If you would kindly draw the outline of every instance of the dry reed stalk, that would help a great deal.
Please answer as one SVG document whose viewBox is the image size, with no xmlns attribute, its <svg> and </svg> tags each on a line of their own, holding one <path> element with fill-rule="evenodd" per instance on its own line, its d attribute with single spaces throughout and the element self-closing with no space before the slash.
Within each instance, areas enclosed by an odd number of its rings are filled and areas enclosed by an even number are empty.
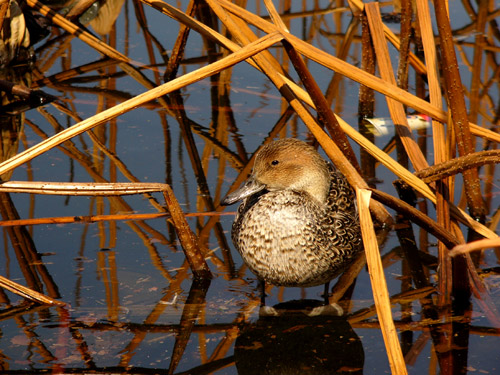
<svg viewBox="0 0 500 375">
<path fill-rule="evenodd" d="M 78 0 L 65 15 L 66 18 L 70 20 L 74 20 L 78 18 L 89 8 L 94 4 L 93 0 Z"/>
<path fill-rule="evenodd" d="M 446 245 L 450 249 L 461 243 L 451 232 L 447 230 L 441 225 L 432 220 L 429 216 L 413 207 L 407 203 L 384 192 L 374 189 L 369 189 L 372 193 L 373 198 L 390 207 L 407 218 L 411 221 L 414 222 L 427 231 L 432 234 Z"/>
<path fill-rule="evenodd" d="M 223 9 L 218 3 L 213 0 L 205 0 L 215 14 L 220 18 L 224 25 L 241 46 L 246 45 L 257 39 L 255 34 L 245 22 L 238 18 L 234 18 Z M 283 78 L 285 74 L 281 65 L 269 51 L 262 51 L 262 53 L 258 54 L 251 60 L 255 61 L 263 73 L 267 75 L 272 70 L 275 74 L 278 73 Z M 284 32 L 279 28 L 276 29 L 281 34 Z"/>
<path fill-rule="evenodd" d="M 264 0 L 264 3 L 272 21 L 280 30 L 287 32 L 289 32 L 289 30 L 282 19 L 281 16 L 276 9 L 272 1 L 270 0 Z"/>
<path fill-rule="evenodd" d="M 284 14 L 279 15 L 283 21 L 289 21 L 298 18 L 302 18 L 320 16 L 332 14 L 332 16 L 339 13 L 349 12 L 351 10 L 347 7 L 331 7 L 327 9 L 317 9 L 307 10 L 296 12 L 287 12 Z M 270 17 L 262 17 L 266 19 Z"/>
<path fill-rule="evenodd" d="M 27 0 L 26 3 L 31 7 L 38 11 L 52 22 L 69 33 L 76 36 L 84 42 L 104 55 L 116 60 L 126 62 L 130 62 L 130 59 L 103 42 L 64 17 L 55 12 L 47 6 L 42 4 L 37 0 Z"/>
<path fill-rule="evenodd" d="M 4 288 L 14 293 L 32 301 L 43 304 L 55 306 L 64 306 L 67 304 L 63 302 L 55 300 L 43 294 L 31 289 L 14 282 L 0 275 L 0 287 Z"/>
<path fill-rule="evenodd" d="M 499 223 L 500 223 L 500 208 L 497 208 L 495 212 L 492 216 L 490 220 L 489 227 L 491 230 L 496 231 Z"/>
<path fill-rule="evenodd" d="M 340 126 L 324 95 L 310 72 L 301 57 L 293 47 L 293 46 L 285 40 L 282 42 L 288 55 L 308 93 L 314 102 L 318 115 L 319 123 L 324 125 L 329 132 L 331 137 L 352 165 L 357 169 L 358 173 L 361 173 L 361 171 L 355 154 L 349 142 L 345 133 Z"/>
<path fill-rule="evenodd" d="M 420 74 L 426 74 L 427 67 L 415 54 L 410 52 L 409 55 L 409 60 L 412 65 L 416 71 Z M 392 31 L 387 25 L 383 24 L 383 31 L 386 37 L 396 48 L 396 49 L 400 50 L 400 46 L 401 42 L 399 37 L 395 35 Z M 360 0 L 348 0 L 350 7 L 354 14 L 359 14 L 365 10 L 365 4 Z"/>
<path fill-rule="evenodd" d="M 474 152 L 466 106 L 459 69 L 454 47 L 451 27 L 447 11 L 447 2 L 443 0 L 436 0 L 434 4 L 436 18 L 441 44 L 440 44 L 442 63 L 444 68 L 442 70 L 445 83 L 445 90 L 451 115 L 457 141 L 457 147 L 460 156 L 464 156 Z M 482 197 L 479 178 L 477 169 L 470 169 L 463 173 L 465 193 L 469 209 L 473 217 L 484 220 L 486 213 L 486 208 Z"/>
<path fill-rule="evenodd" d="M 151 66 L 156 66 L 156 59 L 153 44 L 157 47 L 161 58 L 166 65 L 168 62 L 168 53 L 163 46 L 151 32 L 147 22 L 147 19 L 144 10 L 143 4 L 139 2 L 133 2 L 137 21 L 139 26 L 142 30 L 144 36 L 146 47 L 147 52 L 149 60 Z M 161 77 L 160 72 L 157 68 L 153 70 L 154 81 L 158 86 L 161 82 Z M 120 0 L 114 0 L 117 1 L 122 1 Z"/>
<path fill-rule="evenodd" d="M 195 30 L 202 35 L 215 41 L 226 48 L 233 51 L 238 50 L 240 47 L 235 43 L 206 25 L 171 5 L 161 0 L 139 0 L 142 2 L 177 21 L 191 29 Z M 252 66 L 256 67 L 255 63 L 248 61 Z"/>
<path fill-rule="evenodd" d="M 461 239 L 461 244 L 457 245 L 458 250 L 455 254 L 451 251 L 446 254 L 450 255 L 446 258 L 450 263 L 453 256 L 459 256 L 465 267 L 467 277 L 465 277 L 465 272 L 458 275 L 464 279 L 460 282 L 467 281 L 467 286 L 474 295 L 479 306 L 494 327 L 500 327 L 500 314 L 497 309 L 495 304 L 490 296 L 489 291 L 484 284 L 482 279 L 478 274 L 475 266 L 468 251 L 463 252 L 459 250 L 467 246 L 463 235 L 458 226 L 455 222 L 452 222 L 452 227 L 455 231 L 457 237 Z M 496 239 L 485 239 L 469 242 L 472 244 L 471 247 L 475 247 L 475 243 L 491 244 L 493 246 L 498 243 L 498 238 Z M 470 251 L 479 250 L 479 246 L 477 249 L 472 249 Z"/>
<path fill-rule="evenodd" d="M 199 279 L 210 279 L 212 275 L 203 255 L 195 235 L 191 230 L 186 220 L 182 210 L 169 185 L 165 185 L 165 190 L 162 191 L 169 211 L 171 215 L 174 226 L 188 262 L 195 277 Z"/>
<path fill-rule="evenodd" d="M 177 74 L 178 68 L 184 53 L 185 48 L 189 34 L 190 28 L 185 25 L 181 23 L 179 26 L 179 32 L 176 40 L 170 57 L 168 61 L 164 75 L 164 81 L 166 82 L 174 79 Z M 186 12 L 189 16 L 193 17 L 198 7 L 198 2 L 194 0 L 190 0 L 187 7 Z"/>
<path fill-rule="evenodd" d="M 409 81 L 409 57 L 411 41 L 412 29 L 413 8 L 410 0 L 400 0 L 401 4 L 400 36 L 399 59 L 396 76 L 397 76 L 397 85 L 407 91 L 409 87 L 408 83 Z"/>
<path fill-rule="evenodd" d="M 21 226 L 26 226 L 48 224 L 57 224 L 80 223 L 92 223 L 105 221 L 126 220 L 145 220 L 169 217 L 169 213 L 153 213 L 151 214 L 118 214 L 102 215 L 80 216 L 54 217 L 50 217 L 30 219 L 4 220 L 0 221 L 0 227 Z"/>
<path fill-rule="evenodd" d="M 483 50 L 488 52 L 490 51 L 496 53 L 500 52 L 500 46 L 498 46 L 486 44 L 487 45 L 482 46 Z M 475 45 L 476 44 L 472 42 L 462 41 L 458 41 L 457 44 L 458 45 L 461 47 L 466 47 L 473 48 Z M 500 13 L 500 11 L 496 10 L 498 11 L 494 13 Z"/>
<path fill-rule="evenodd" d="M 496 247 L 500 247 L 500 237 L 495 239 L 484 239 L 471 242 L 463 244 L 456 245 L 449 254 L 451 257 L 479 250 Z"/>
<path fill-rule="evenodd" d="M 488 129 L 469 122 L 470 131 L 472 135 L 483 138 L 484 139 L 493 142 L 499 143 L 500 141 L 500 136 L 496 133 Z"/>
<path fill-rule="evenodd" d="M 422 170 L 417 172 L 414 174 L 427 183 L 434 181 L 441 180 L 462 172 L 467 169 L 476 168 L 489 164 L 496 164 L 500 163 L 500 150 L 488 150 L 473 153 L 468 155 L 452 159 L 432 166 L 424 170 Z"/>
<path fill-rule="evenodd" d="M 435 15 L 440 38 L 442 70 L 445 86 L 444 90 L 446 94 L 451 119 L 448 123 L 453 128 L 456 141 L 456 147 L 460 156 L 464 156 L 474 152 L 474 147 L 464 95 L 454 44 L 452 40 L 452 34 L 446 1 L 436 0 L 434 4 Z M 478 296 L 478 302 L 485 305 L 485 311 L 487 316 L 492 318 L 495 323 L 497 314 L 489 311 L 496 311 L 495 307 L 491 302 L 489 295 L 485 292 L 484 286 L 478 276 L 475 267 L 468 254 L 453 259 L 453 277 L 452 291 L 457 298 L 455 305 L 458 310 L 463 308 L 459 303 L 459 296 L 467 296 L 472 292 Z M 470 213 L 477 220 L 484 221 L 487 212 L 485 203 L 482 196 L 479 177 L 477 169 L 470 169 L 463 173 L 465 196 Z M 449 302 L 442 297 L 439 301 L 445 306 Z M 470 277 L 463 278 L 467 271 Z M 468 301 L 462 305 L 466 307 Z"/>
<path fill-rule="evenodd" d="M 494 238 L 498 238 L 499 236 L 488 228 L 475 220 L 462 209 L 450 203 L 450 210 L 452 217 L 468 227 L 472 229 L 484 237 L 493 239 Z"/>
<path fill-rule="evenodd" d="M 383 29 L 383 25 L 378 5 L 378 3 L 365 3 L 365 10 L 370 28 L 373 43 L 381 77 L 386 81 L 395 86 L 397 85 L 392 66 Z M 418 170 L 428 167 L 428 163 L 414 139 L 410 128 L 407 121 L 407 117 L 403 105 L 398 101 L 387 97 L 387 104 L 397 133 L 415 169 Z"/>
<path fill-rule="evenodd" d="M 425 195 L 427 192 L 427 197 L 432 201 L 436 200 L 432 193 L 425 184 L 420 185 L 419 180 L 415 178 L 415 176 L 402 167 L 398 167 L 398 165 L 394 160 L 374 146 L 374 145 L 363 137 L 346 123 L 342 119 L 338 118 L 338 120 L 345 130 L 349 130 L 348 133 L 355 141 L 363 140 L 363 142 L 359 142 L 365 149 L 370 150 L 372 155 L 383 162 L 387 166 L 397 175 Z M 463 216 L 465 221 L 477 231 L 488 237 L 494 236 L 493 232 L 485 232 L 480 224 L 470 219 L 468 219 L 466 214 L 462 213 L 459 215 Z M 0 163 L 0 172 L 2 166 Z M 71 128 L 67 130 L 73 129 Z"/>
<path fill-rule="evenodd" d="M 393 374 L 407 374 L 407 371 L 391 312 L 391 305 L 388 292 L 375 233 L 369 210 L 371 191 L 363 189 L 357 189 L 356 193 L 360 217 L 361 229 L 373 294 L 379 320 L 392 373 Z"/>
<path fill-rule="evenodd" d="M 471 258 L 470 253 L 455 254 L 465 258 L 466 268 L 468 272 L 468 285 L 471 291 L 476 298 L 481 309 L 491 323 L 493 327 L 500 327 L 500 314 L 495 303 L 491 297 L 489 289 L 485 285 L 482 278 L 478 274 L 475 266 Z M 487 239 L 478 241 L 491 241 L 491 243 L 500 243 L 500 241 L 493 241 Z M 496 329 L 500 332 L 500 328 Z"/>
<path fill-rule="evenodd" d="M 335 71 L 367 86 L 373 88 L 379 84 L 380 86 L 378 91 L 395 99 L 402 98 L 403 103 L 432 116 L 445 116 L 445 114 L 440 112 L 432 111 L 432 108 L 428 111 L 422 109 L 429 105 L 429 103 L 397 87 L 392 87 L 379 78 L 349 64 L 312 46 L 291 34 L 287 34 L 287 37 L 297 50 L 306 56 L 319 63 Z M 140 0 L 143 2 L 197 31 L 203 35 L 212 38 L 230 50 L 235 51 L 240 47 L 233 42 L 208 27 L 200 22 L 188 16 L 174 7 L 160 0 Z M 278 30 L 274 25 L 240 7 L 224 0 L 221 0 L 217 2 L 231 12 L 242 18 L 247 22 L 251 23 L 268 33 L 271 33 Z M 314 104 L 308 95 L 294 83 L 285 77 L 282 77 L 292 89 L 298 97 L 314 108 Z M 500 141 L 500 135 L 490 132 L 488 135 Z M 259 69 L 253 61 L 247 61 L 253 66 Z M 406 97 L 407 102 L 403 101 Z M 414 102 L 415 106 L 410 104 Z M 310 55 L 310 51 L 314 52 Z"/>
<path fill-rule="evenodd" d="M 53 195 L 92 196 L 105 196 L 120 195 L 139 194 L 163 191 L 167 190 L 166 184 L 156 183 L 76 183 L 54 182 L 15 181 L 8 181 L 0 184 L 0 192 L 21 193 Z"/>
<path fill-rule="evenodd" d="M 151 90 L 158 86 L 155 83 L 150 81 L 147 77 L 138 70 L 131 65 L 127 63 L 120 63 L 119 66 L 124 72 L 139 83 L 143 85 L 146 89 Z M 171 113 L 171 109 L 166 101 L 164 97 L 155 98 L 158 102 L 166 111 Z"/>
<path fill-rule="evenodd" d="M 407 169 L 401 165 L 385 152 L 380 149 L 365 137 L 361 135 L 353 128 L 341 118 L 337 116 L 337 119 L 347 135 L 355 141 L 366 151 L 392 172 L 425 197 L 435 203 L 435 196 L 431 189 L 426 184 Z"/>
<path fill-rule="evenodd" d="M 241 169 L 243 166 L 243 162 L 237 155 L 233 153 L 220 143 L 216 138 L 204 131 L 202 129 L 198 124 L 191 123 L 190 126 L 194 133 L 198 135 L 213 147 L 218 152 L 223 155 L 228 162 L 236 169 Z M 140 182 L 128 169 L 128 167 L 120 160 L 116 154 L 108 149 L 98 138 L 92 131 L 88 131 L 88 135 L 94 143 L 110 160 L 120 171 L 124 176 L 132 182 Z M 77 122 L 81 122 L 82 120 L 76 113 L 71 111 L 67 108 L 56 102 L 53 102 L 52 105 L 62 112 L 73 118 Z M 173 117 L 177 117 L 174 113 L 169 106 L 164 110 Z"/>
<path fill-rule="evenodd" d="M 429 6 L 427 1 L 423 0 L 416 0 L 418 20 L 425 57 L 427 69 L 428 86 L 430 103 L 441 109 L 443 105 L 441 87 L 439 76 L 439 68 L 436 61 L 438 61 L 432 26 Z M 435 163 L 439 163 L 447 160 L 447 149 L 441 145 L 446 145 L 446 139 L 443 122 L 437 122 L 433 121 L 432 126 L 433 131 Z"/>
<path fill-rule="evenodd" d="M 439 76 L 439 68 L 437 64 L 437 56 L 428 1 L 424 0 L 416 0 L 417 13 L 423 47 L 427 65 L 427 74 L 430 103 L 442 109 L 443 105 L 443 101 Z M 442 179 L 436 183 L 436 209 L 437 221 L 440 226 L 449 232 L 451 231 L 450 213 L 448 201 L 450 200 L 449 192 L 454 183 L 454 179 Z M 433 139 L 434 151 L 434 161 L 435 165 L 447 162 L 451 156 L 450 144 L 447 140 L 444 123 L 436 120 L 432 120 Z M 438 256 L 440 265 L 438 282 L 439 284 L 441 305 L 449 304 L 449 297 L 451 294 L 451 281 L 448 276 L 452 273 L 447 269 L 448 261 L 446 252 L 451 248 L 442 242 L 438 242 Z"/>
<path fill-rule="evenodd" d="M 93 116 L 64 130 L 0 164 L 0 176 L 5 173 L 81 133 L 85 132 L 141 105 L 192 83 L 197 82 L 205 78 L 248 58 L 278 42 L 282 37 L 277 33 L 273 33 L 265 36 L 257 41 L 246 46 L 234 53 L 214 63 L 189 73 L 146 92 Z"/>
<path fill-rule="evenodd" d="M 83 153 L 77 149 L 73 142 L 70 140 L 65 143 L 65 148 L 61 145 L 57 146 L 62 152 L 70 158 L 78 162 L 87 172 L 92 179 L 100 183 L 109 183 L 100 173 L 96 171 Z M 146 239 L 142 231 L 150 233 L 154 238 L 158 239 L 163 243 L 168 243 L 165 237 L 159 232 L 139 220 L 138 222 L 131 222 L 127 223 L 141 238 Z M 134 210 L 125 202 L 122 197 L 116 196 L 108 197 L 111 207 L 118 212 L 131 212 Z M 38 135 L 43 139 L 48 139 L 48 136 L 37 127 L 27 121 L 27 122 Z M 148 244 L 147 239 L 144 243 Z"/>
<path fill-rule="evenodd" d="M 365 71 L 371 74 L 375 74 L 375 55 L 372 43 L 367 20 L 364 13 L 359 14 L 361 30 L 361 57 L 360 68 Z M 371 118 L 375 117 L 375 94 L 374 90 L 364 85 L 360 85 L 358 99 L 358 113 L 359 119 Z M 360 150 L 360 162 L 365 178 L 375 178 L 377 161 L 372 157 L 361 147 Z M 358 131 L 374 144 L 375 142 L 375 135 L 369 131 L 366 121 L 358 121 Z"/>
<path fill-rule="evenodd" d="M 138 221 L 162 218 L 167 218 L 171 215 L 166 212 L 161 213 L 139 214 L 116 214 L 102 215 L 80 216 L 58 217 L 51 217 L 31 219 L 5 220 L 0 221 L 0 227 L 37 225 L 46 224 L 88 223 L 91 223 L 105 221 Z M 236 212 L 196 212 L 194 213 L 185 213 L 185 217 L 211 217 L 213 216 L 218 217 L 228 215 L 234 215 Z"/>
</svg>

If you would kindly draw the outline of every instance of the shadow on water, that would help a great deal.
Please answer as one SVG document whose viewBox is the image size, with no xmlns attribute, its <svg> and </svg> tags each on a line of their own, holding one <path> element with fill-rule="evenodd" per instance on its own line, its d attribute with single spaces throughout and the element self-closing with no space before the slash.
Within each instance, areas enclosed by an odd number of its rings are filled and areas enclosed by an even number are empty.
<svg viewBox="0 0 500 375">
<path fill-rule="evenodd" d="M 163 197 L 158 192 L 113 196 L 61 196 L 0 192 L 2 247 L 0 275 L 65 305 L 46 307 L 0 287 L 0 373 L 13 374 L 72 373 L 110 374 L 378 374 L 391 372 L 369 273 L 362 257 L 337 279 L 329 299 L 343 308 L 343 317 L 309 313 L 321 301 L 322 287 L 304 289 L 268 287 L 266 303 L 280 313 L 273 317 L 259 314 L 260 298 L 258 282 L 235 251 L 229 236 L 234 213 L 219 204 L 222 197 L 239 186 L 248 176 L 258 148 L 277 137 L 298 137 L 318 146 L 321 142 L 282 95 L 267 76 L 244 62 L 128 109 L 4 173 L 2 180 L 68 182 L 122 183 L 158 182 L 171 186 L 213 276 L 210 281 L 194 277 Z M 17 30 L 21 8 L 33 38 L 0 45 L 2 102 L 0 155 L 3 162 L 84 120 L 136 99 L 140 94 L 228 56 L 230 49 L 239 49 L 216 15 L 217 6 L 210 1 L 181 1 L 178 7 L 205 26 L 187 22 L 171 4 L 146 0 L 48 3 L 52 10 L 33 0 L 17 5 L 12 1 L 0 2 L 0 18 L 5 42 L 7 27 Z M 499 248 L 450 259 L 445 253 L 464 237 L 468 242 L 478 239 L 477 233 L 458 220 L 440 233 L 432 224 L 442 220 L 441 208 L 401 180 L 367 146 L 348 141 L 366 184 L 390 196 L 385 202 L 396 225 L 375 229 L 389 293 L 392 314 L 408 374 L 498 373 L 500 256 Z M 479 125 L 474 131 L 476 151 L 488 151 L 472 162 L 478 169 L 486 214 L 484 223 L 494 233 L 500 220 L 496 164 L 500 160 L 495 135 L 500 117 L 498 3 L 453 1 L 450 8 L 454 40 L 471 123 Z M 326 97 L 324 102 L 345 122 L 358 125 L 359 133 L 406 169 L 413 171 L 405 142 L 410 134 L 430 165 L 436 164 L 437 129 L 423 126 L 410 132 L 404 125 L 383 120 L 391 116 L 385 96 L 313 59 L 302 61 L 290 46 L 276 43 L 265 51 L 273 55 L 269 68 L 297 81 L 311 74 Z M 366 14 L 340 1 L 318 3 L 274 1 L 283 21 L 292 34 L 366 72 L 379 74 Z M 402 39 L 399 51 L 390 47 L 390 58 L 399 59 L 397 85 L 426 99 L 430 79 L 418 64 L 407 64 L 415 57 L 425 62 L 424 47 L 410 1 L 388 8 L 381 4 L 385 24 Z M 461 166 L 420 176 L 428 185 L 461 208 L 467 206 Z M 246 30 L 250 19 L 236 26 L 253 39 L 269 33 L 267 15 L 254 21 L 259 29 L 254 37 Z M 252 14 L 267 14 L 263 3 L 247 4 Z M 455 159 L 455 145 L 443 140 L 449 159 Z M 446 123 L 444 115 L 433 111 L 435 117 Z M 323 112 L 317 117 L 338 121 Z M 209 26 L 214 33 L 200 35 Z M 171 17 L 182 17 L 184 26 Z M 453 130 L 443 138 L 454 139 Z M 225 10 L 232 7 L 222 0 Z"/>
<path fill-rule="evenodd" d="M 329 316 L 308 316 L 301 310 L 313 306 L 321 306 L 323 301 L 303 300 L 298 303 L 294 301 L 278 304 L 273 307 L 278 310 L 285 310 L 278 316 L 268 316 L 260 317 L 256 322 L 242 325 L 234 347 L 234 357 L 239 375 L 263 374 L 363 374 L 364 356 L 363 347 L 359 338 L 345 317 Z"/>
</svg>

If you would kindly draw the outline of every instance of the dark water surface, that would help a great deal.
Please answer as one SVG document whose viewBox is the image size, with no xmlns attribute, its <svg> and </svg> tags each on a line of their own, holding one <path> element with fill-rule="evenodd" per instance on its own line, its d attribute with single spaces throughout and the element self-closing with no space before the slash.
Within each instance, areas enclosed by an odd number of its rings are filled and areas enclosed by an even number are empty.
<svg viewBox="0 0 500 375">
<path fill-rule="evenodd" d="M 345 317 L 309 317 L 303 316 L 259 317 L 259 293 L 256 279 L 242 263 L 229 238 L 233 215 L 222 215 L 217 221 L 208 216 L 188 217 L 189 224 L 211 255 L 207 263 L 215 276 L 210 283 L 195 283 L 173 229 L 164 219 L 17 226 L 4 228 L 0 274 L 67 303 L 67 307 L 42 307 L 27 303 L 10 292 L 0 293 L 0 369 L 14 373 L 95 373 L 258 374 L 382 374 L 391 372 L 375 310 L 368 272 L 364 268 L 342 303 Z M 278 91 L 263 74 L 243 62 L 221 76 L 219 81 L 206 79 L 180 90 L 180 102 L 166 109 L 156 100 L 93 130 L 105 150 L 85 133 L 15 169 L 10 180 L 77 182 L 127 182 L 132 181 L 169 183 L 185 213 L 206 213 L 217 207 L 242 168 L 278 122 L 287 107 Z M 54 28 L 49 36 L 36 45 L 37 62 L 19 79 L 59 98 L 58 104 L 30 110 L 17 117 L 22 126 L 8 130 L 8 116 L 1 136 L 10 143 L 10 151 L 3 147 L 4 160 L 63 129 L 145 91 L 146 87 L 128 75 L 115 63 L 68 78 L 42 82 L 43 78 L 97 61 L 103 57 L 90 46 Z M 409 266 L 395 231 L 381 234 L 381 249 L 390 296 L 394 296 L 393 312 L 409 374 L 435 374 L 441 372 L 438 359 L 442 349 L 433 340 L 432 331 L 453 320 L 465 328 L 456 330 L 462 337 L 452 352 L 456 373 L 500 374 L 499 331 L 473 296 L 466 312 L 435 321 L 422 310 L 438 295 L 424 291 L 400 300 L 398 295 L 418 288 L 412 283 Z M 158 45 L 170 56 L 179 30 L 178 23 L 144 4 L 128 0 L 111 7 L 120 11 L 116 23 L 102 40 L 132 59 L 153 86 L 161 84 L 165 63 Z M 159 192 L 148 197 L 140 195 L 111 198 L 0 194 L 3 220 L 155 212 L 165 203 Z M 291 19 L 290 32 L 337 56 L 353 17 L 348 10 Z M 456 0 L 449 3 L 454 28 L 465 36 L 458 50 L 464 86 L 470 86 L 475 34 L 464 4 Z M 342 77 L 333 98 L 332 109 L 357 129 L 359 84 Z M 497 75 L 480 89 L 486 91 L 476 123 L 488 127 L 498 119 L 498 64 Z M 270 288 L 266 304 L 271 305 L 299 299 L 322 301 L 323 287 L 307 288 Z M 195 32 L 190 34 L 179 76 L 207 64 L 207 45 Z M 498 258 L 490 249 L 478 262 L 494 303 L 499 304 Z M 430 254 L 425 264 L 431 286 L 436 284 L 436 239 L 413 225 L 417 248 Z M 379 189 L 397 196 L 392 182 L 397 177 L 381 166 L 371 180 Z M 279 135 L 310 139 L 306 127 L 293 114 Z M 498 181 L 493 170 L 480 170 L 480 176 L 493 178 L 493 191 L 487 194 L 490 220 L 499 206 Z M 195 167 L 179 119 L 184 112 L 201 163 Z M 324 92 L 330 84 L 332 72 L 309 61 L 308 66 Z M 291 13 L 346 5 L 323 2 L 292 2 Z M 345 60 L 359 66 L 361 49 L 359 26 Z M 374 117 L 389 117 L 385 97 L 376 93 Z M 499 59 L 497 46 L 483 59 L 490 73 Z M 432 138 L 424 130 L 418 134 L 432 162 Z M 387 135 L 373 138 L 381 149 L 391 144 L 393 129 Z M 281 49 L 275 51 L 283 66 L 289 64 Z M 150 35 L 138 17 L 142 8 Z M 188 1 L 169 2 L 184 10 Z M 207 185 L 196 175 L 202 166 Z M 490 25 L 488 37 L 500 44 Z M 393 65 L 397 67 L 397 53 L 392 48 Z M 398 23 L 389 23 L 390 28 L 399 33 Z M 382 7 L 383 14 L 392 12 L 393 7 Z M 410 73 L 410 90 L 414 90 L 414 78 Z M 428 206 L 428 215 L 434 217 L 434 207 Z M 260 3 L 258 10 L 263 15 L 266 8 Z M 491 1 L 491 11 L 500 5 Z M 234 213 L 236 205 L 224 209 Z M 253 1 L 247 8 L 256 11 Z M 485 146 L 478 140 L 478 150 Z M 116 158 L 127 171 L 117 165 Z"/>
</svg>

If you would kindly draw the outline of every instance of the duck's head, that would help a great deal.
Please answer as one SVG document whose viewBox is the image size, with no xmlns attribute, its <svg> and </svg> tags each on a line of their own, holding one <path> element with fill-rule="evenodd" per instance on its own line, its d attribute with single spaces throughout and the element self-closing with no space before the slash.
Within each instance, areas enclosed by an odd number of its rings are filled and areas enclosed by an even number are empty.
<svg viewBox="0 0 500 375">
<path fill-rule="evenodd" d="M 325 204 L 330 186 L 330 180 L 328 164 L 315 149 L 304 142 L 293 138 L 288 138 L 275 141 L 263 147 L 256 156 L 252 174 L 247 181 L 241 188 L 225 197 L 221 204 L 229 205 L 265 189 L 269 191 L 290 190 L 307 193 L 320 205 Z"/>
</svg>

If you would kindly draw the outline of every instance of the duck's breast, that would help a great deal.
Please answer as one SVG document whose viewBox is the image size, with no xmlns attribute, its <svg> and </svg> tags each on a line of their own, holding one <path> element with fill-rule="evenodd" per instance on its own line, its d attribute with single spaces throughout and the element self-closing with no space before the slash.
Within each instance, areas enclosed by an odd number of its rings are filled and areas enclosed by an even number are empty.
<svg viewBox="0 0 500 375">
<path fill-rule="evenodd" d="M 335 251 L 330 245 L 330 241 L 321 225 L 325 210 L 317 204 L 306 194 L 290 191 L 277 191 L 264 194 L 257 198 L 249 199 L 243 203 L 233 226 L 233 240 L 244 261 L 257 276 L 274 285 L 297 286 L 305 286 L 318 285 L 330 280 L 333 272 L 332 265 L 335 261 Z"/>
</svg>

